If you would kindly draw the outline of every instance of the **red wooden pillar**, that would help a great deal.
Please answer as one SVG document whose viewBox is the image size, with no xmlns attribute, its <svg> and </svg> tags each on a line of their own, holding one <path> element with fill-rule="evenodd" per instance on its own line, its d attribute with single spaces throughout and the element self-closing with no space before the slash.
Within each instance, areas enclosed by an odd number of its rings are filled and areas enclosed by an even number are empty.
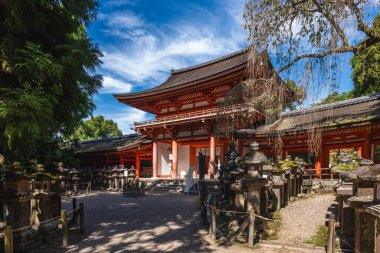
<svg viewBox="0 0 380 253">
<path fill-rule="evenodd" d="M 222 142 L 220 148 L 219 158 L 220 160 L 220 164 L 223 164 L 224 162 L 226 151 L 226 143 Z"/>
<path fill-rule="evenodd" d="M 106 166 L 109 167 L 109 156 L 106 156 Z"/>
<path fill-rule="evenodd" d="M 321 151 L 323 155 L 322 157 L 321 166 L 323 168 L 328 168 L 329 166 L 329 154 L 330 150 L 329 149 L 322 146 L 322 151 Z"/>
<path fill-rule="evenodd" d="M 140 177 L 140 155 L 138 154 L 136 154 L 136 162 L 135 166 L 136 170 L 136 176 L 139 177 Z"/>
<path fill-rule="evenodd" d="M 210 137 L 210 160 L 209 164 L 210 170 L 210 178 L 213 179 L 215 174 L 215 162 L 216 150 L 215 141 L 215 137 L 216 136 L 212 135 Z"/>
<path fill-rule="evenodd" d="M 243 139 L 237 139 L 237 145 L 236 143 L 237 147 L 237 150 L 241 157 L 242 155 L 243 157 Z"/>
<path fill-rule="evenodd" d="M 363 151 L 362 147 L 358 147 L 357 153 L 359 157 L 363 157 Z"/>
<path fill-rule="evenodd" d="M 321 178 L 321 173 L 323 157 L 322 153 L 323 153 L 321 149 L 317 157 L 316 158 L 315 166 L 316 172 L 317 177 L 320 178 Z"/>
<path fill-rule="evenodd" d="M 124 165 L 124 158 L 122 152 L 120 155 L 120 159 L 119 157 L 120 161 L 120 165 Z"/>
<path fill-rule="evenodd" d="M 152 154 L 152 161 L 153 177 L 156 178 L 158 177 L 158 145 L 156 140 L 153 141 Z"/>
<path fill-rule="evenodd" d="M 370 143 L 371 145 L 370 140 L 370 133 L 369 131 L 365 133 L 365 137 L 363 145 L 362 156 L 363 158 L 367 159 L 371 159 L 371 150 Z M 358 154 L 359 156 L 359 151 Z"/>
<path fill-rule="evenodd" d="M 173 139 L 172 142 L 172 178 L 177 178 L 178 172 L 178 143 L 176 139 Z"/>
</svg>

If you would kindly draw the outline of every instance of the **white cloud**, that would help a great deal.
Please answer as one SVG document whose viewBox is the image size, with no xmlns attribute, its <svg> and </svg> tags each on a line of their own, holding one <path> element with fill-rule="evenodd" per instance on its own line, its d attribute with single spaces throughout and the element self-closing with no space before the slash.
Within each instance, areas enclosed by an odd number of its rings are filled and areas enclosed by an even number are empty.
<svg viewBox="0 0 380 253">
<path fill-rule="evenodd" d="M 106 23 L 110 28 L 115 29 L 126 29 L 140 27 L 144 25 L 144 21 L 138 16 L 131 12 L 115 12 L 117 13 L 112 13 L 112 15 L 102 16 L 106 19 Z"/>
<path fill-rule="evenodd" d="M 132 133 L 135 131 L 130 129 L 133 127 L 133 122 L 137 122 L 146 120 L 148 116 L 149 115 L 145 112 L 132 107 L 126 107 L 118 111 L 117 113 L 111 113 L 107 115 L 107 118 L 111 119 L 117 123 L 119 128 L 123 133 L 124 134 Z"/>
<path fill-rule="evenodd" d="M 131 91 L 132 87 L 132 85 L 119 80 L 113 78 L 109 76 L 103 76 L 103 87 L 100 91 L 100 93 L 126 93 Z"/>
<path fill-rule="evenodd" d="M 115 29 L 110 27 L 109 33 L 119 38 L 128 39 L 119 47 L 103 47 L 105 55 L 102 68 L 108 72 L 112 73 L 132 82 L 137 83 L 145 88 L 156 85 L 163 81 L 167 76 L 167 72 L 172 68 L 176 69 L 185 67 L 218 57 L 239 50 L 245 42 L 245 37 L 242 32 L 239 36 L 236 30 L 242 31 L 240 19 L 231 19 L 239 23 L 231 22 L 230 27 L 222 26 L 223 31 L 218 31 L 216 24 L 208 23 L 199 24 L 199 22 L 179 21 L 175 24 L 169 24 L 164 28 L 158 31 L 153 25 L 145 23 L 144 26 L 138 26 L 138 22 L 131 22 L 131 26 L 136 23 L 135 29 Z M 128 19 L 137 15 L 128 13 Z M 121 16 L 117 18 L 111 18 L 117 20 L 122 20 Z M 211 15 L 208 11 L 206 14 Z"/>
<path fill-rule="evenodd" d="M 149 88 L 157 85 L 164 81 L 169 76 L 169 72 L 172 68 L 177 69 L 200 63 L 242 49 L 246 44 L 246 36 L 242 26 L 241 11 L 243 4 L 229 4 L 227 8 L 221 2 L 219 11 L 211 12 L 201 7 L 187 8 L 182 18 L 165 23 L 158 23 L 151 22 L 142 16 L 130 11 L 111 13 L 101 13 L 99 20 L 103 24 L 102 31 L 110 39 L 100 45 L 104 55 L 101 71 L 104 75 L 104 88 L 99 92 L 104 93 L 124 93 Z M 124 134 L 133 132 L 132 127 L 134 121 L 142 121 L 154 116 L 123 104 L 112 105 L 110 110 L 106 109 L 106 105 L 99 106 L 97 112 L 101 113 L 117 122 Z M 112 5 L 124 4 L 124 2 L 115 0 Z"/>
</svg>

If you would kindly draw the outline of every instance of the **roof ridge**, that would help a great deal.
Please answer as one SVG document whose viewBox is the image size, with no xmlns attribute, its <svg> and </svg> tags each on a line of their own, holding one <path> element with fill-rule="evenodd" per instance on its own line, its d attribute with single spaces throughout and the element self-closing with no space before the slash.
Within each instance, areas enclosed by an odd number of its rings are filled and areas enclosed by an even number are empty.
<svg viewBox="0 0 380 253">
<path fill-rule="evenodd" d="M 303 113 L 308 113 L 330 109 L 338 108 L 343 106 L 357 104 L 374 100 L 380 99 L 380 92 L 373 94 L 359 97 L 341 101 L 336 102 L 324 105 L 314 106 L 316 107 L 310 107 L 302 109 L 289 111 L 290 112 L 285 112 L 281 113 L 281 116 L 284 117 L 302 114 Z"/>
<path fill-rule="evenodd" d="M 132 134 L 123 135 L 111 137 L 101 138 L 100 139 L 86 140 L 80 141 L 79 144 L 86 144 L 100 142 L 104 141 L 117 140 L 115 139 L 130 138 L 137 137 L 140 135 L 136 133 L 132 133 Z"/>
<path fill-rule="evenodd" d="M 237 55 L 242 53 L 248 50 L 250 48 L 248 47 L 245 48 L 240 50 L 214 59 L 188 67 L 182 68 L 176 70 L 172 69 L 171 74 L 175 74 L 199 68 L 215 63 Z"/>
</svg>

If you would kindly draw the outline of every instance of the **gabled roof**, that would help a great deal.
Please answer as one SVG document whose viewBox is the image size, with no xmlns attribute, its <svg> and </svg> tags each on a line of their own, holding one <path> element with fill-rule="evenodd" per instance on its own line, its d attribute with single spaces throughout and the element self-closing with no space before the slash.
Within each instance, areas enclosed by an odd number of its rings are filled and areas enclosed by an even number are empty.
<svg viewBox="0 0 380 253">
<path fill-rule="evenodd" d="M 342 126 L 353 125 L 376 120 L 380 120 L 380 93 L 377 94 L 360 97 L 334 103 L 309 108 L 300 110 L 296 110 L 282 113 L 280 119 L 270 125 L 262 126 L 256 129 L 241 129 L 236 132 L 238 136 L 245 137 L 263 136 L 271 132 L 292 133 L 306 131 L 312 127 L 323 129 L 334 128 L 338 128 Z"/>
<path fill-rule="evenodd" d="M 230 70 L 236 69 L 245 68 L 246 64 L 248 60 L 248 56 L 247 52 L 250 49 L 246 48 L 244 49 L 225 56 L 190 67 L 172 71 L 168 79 L 163 83 L 157 86 L 147 90 L 135 92 L 124 94 L 114 94 L 114 97 L 119 100 L 125 100 L 123 99 L 142 97 L 154 94 L 158 94 L 181 87 L 197 83 L 206 79 L 216 77 Z"/>
<path fill-rule="evenodd" d="M 151 140 L 147 139 L 145 136 L 137 134 L 131 134 L 129 135 L 125 135 L 116 137 L 100 139 L 84 141 L 79 142 L 79 146 L 74 148 L 74 152 L 77 154 L 81 154 L 99 152 L 121 151 L 125 151 L 134 149 L 146 144 L 150 144 Z"/>
</svg>

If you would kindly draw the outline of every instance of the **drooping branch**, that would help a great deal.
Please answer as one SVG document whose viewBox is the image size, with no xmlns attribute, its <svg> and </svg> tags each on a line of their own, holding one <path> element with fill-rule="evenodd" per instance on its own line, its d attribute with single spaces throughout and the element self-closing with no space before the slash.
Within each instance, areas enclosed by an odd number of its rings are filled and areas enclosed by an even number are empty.
<svg viewBox="0 0 380 253">
<path fill-rule="evenodd" d="M 348 40 L 344 32 L 337 23 L 334 18 L 332 14 L 328 12 L 319 4 L 317 0 L 312 0 L 315 5 L 321 14 L 326 18 L 342 40 L 343 46 L 348 46 Z"/>
<path fill-rule="evenodd" d="M 359 30 L 365 33 L 368 37 L 373 38 L 379 41 L 380 41 L 380 34 L 378 33 L 373 29 L 364 23 L 363 19 L 362 18 L 360 9 L 357 6 L 353 0 L 346 0 L 348 6 L 353 12 L 356 18 L 358 25 Z"/>
<path fill-rule="evenodd" d="M 354 53 L 358 50 L 359 46 L 345 46 L 341 47 L 328 50 L 322 53 L 308 54 L 306 54 L 300 55 L 296 57 L 290 62 L 279 69 L 278 72 L 279 73 L 287 69 L 300 60 L 306 58 L 322 58 L 332 54 L 341 53 L 353 52 Z"/>
</svg>

